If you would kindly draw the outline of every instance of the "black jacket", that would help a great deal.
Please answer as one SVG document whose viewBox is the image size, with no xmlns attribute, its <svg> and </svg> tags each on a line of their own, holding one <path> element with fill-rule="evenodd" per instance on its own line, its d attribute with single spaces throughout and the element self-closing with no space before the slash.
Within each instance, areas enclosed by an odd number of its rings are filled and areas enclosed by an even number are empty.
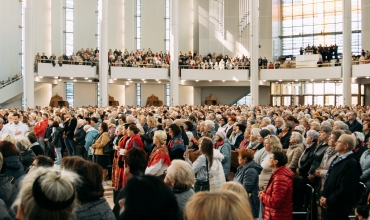
<svg viewBox="0 0 370 220">
<path fill-rule="evenodd" d="M 316 170 L 320 165 L 325 152 L 328 147 L 329 147 L 327 143 L 323 144 L 319 144 L 321 145 L 317 146 L 313 154 L 314 159 L 308 172 L 308 174 L 314 175 L 314 174 Z"/>
<path fill-rule="evenodd" d="M 52 141 L 51 143 L 53 147 L 57 148 L 61 148 L 62 146 L 62 137 L 63 129 L 59 127 L 57 127 L 52 136 Z"/>
<path fill-rule="evenodd" d="M 362 173 L 361 167 L 354 154 L 352 153 L 342 160 L 336 163 L 335 164 L 335 159 L 329 168 L 323 191 L 322 196 L 326 198 L 326 202 L 328 209 L 328 219 L 345 219 L 350 213 L 354 205 L 356 198 L 357 187 Z"/>
<path fill-rule="evenodd" d="M 231 145 L 231 149 L 234 150 L 239 147 L 239 146 L 241 142 L 244 138 L 244 137 L 243 133 L 239 135 L 236 139 L 234 145 Z"/>
<path fill-rule="evenodd" d="M 81 145 L 84 146 L 85 144 L 85 139 L 86 133 L 84 129 L 83 130 L 83 126 L 79 127 L 77 127 L 76 130 L 75 139 L 76 137 L 76 143 L 77 145 Z"/>
<path fill-rule="evenodd" d="M 53 127 L 52 126 L 48 126 L 45 132 L 44 137 L 45 138 L 49 139 L 50 143 L 51 141 L 52 136 L 51 138 L 51 136 Z"/>
<path fill-rule="evenodd" d="M 282 145 L 283 150 L 284 149 L 288 149 L 290 144 L 289 142 L 290 140 L 291 134 L 292 136 L 292 132 L 291 130 L 289 131 L 282 137 L 281 137 L 280 141 Z"/>
<path fill-rule="evenodd" d="M 349 129 L 352 133 L 356 131 L 361 132 L 363 131 L 363 125 L 355 119 L 351 124 L 348 120 L 346 123 L 349 127 Z"/>
<path fill-rule="evenodd" d="M 318 144 L 314 143 L 308 148 L 306 148 L 306 149 L 301 157 L 299 166 L 300 166 L 299 170 L 300 176 L 304 177 L 302 178 L 307 178 L 307 176 L 312 164 L 314 161 L 314 153 L 316 149 L 317 145 Z"/>
<path fill-rule="evenodd" d="M 71 119 L 73 120 L 69 120 L 68 126 L 65 129 L 65 133 L 69 139 L 73 139 L 74 137 L 74 132 L 76 128 L 77 124 L 77 119 L 75 118 Z"/>
</svg>

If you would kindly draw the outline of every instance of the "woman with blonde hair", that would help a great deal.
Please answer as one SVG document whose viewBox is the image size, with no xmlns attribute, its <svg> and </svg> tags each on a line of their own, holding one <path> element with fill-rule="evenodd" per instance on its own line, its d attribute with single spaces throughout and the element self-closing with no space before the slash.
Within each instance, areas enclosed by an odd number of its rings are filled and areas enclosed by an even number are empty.
<svg viewBox="0 0 370 220">
<path fill-rule="evenodd" d="M 153 142 L 155 146 L 155 147 L 149 157 L 148 164 L 144 174 L 148 175 L 148 174 L 156 176 L 161 177 L 161 179 L 164 179 L 164 173 L 167 169 L 170 166 L 171 162 L 169 155 L 168 150 L 166 146 L 167 134 L 163 131 L 160 130 L 155 132 L 153 138 Z"/>
<path fill-rule="evenodd" d="M 253 220 L 253 217 L 249 207 L 245 203 L 245 199 L 238 194 L 230 190 L 224 190 L 226 191 L 203 192 L 198 193 L 191 197 L 185 207 L 184 212 L 184 219 L 191 220 L 222 220 L 226 219 L 239 220 Z"/>
<path fill-rule="evenodd" d="M 241 197 L 245 199 L 245 204 L 250 207 L 249 196 L 247 192 L 241 183 L 234 181 L 229 181 L 231 182 L 227 182 L 222 185 L 220 191 L 232 191 L 236 193 L 241 196 Z"/>
<path fill-rule="evenodd" d="M 70 171 L 65 170 L 57 171 L 50 168 L 44 168 L 40 167 L 27 175 L 23 180 L 20 192 L 13 206 L 18 206 L 18 212 L 16 218 L 19 219 L 72 219 L 74 211 L 77 205 L 76 195 L 76 191 L 74 186 L 78 184 L 80 179 L 78 175 Z"/>
</svg>

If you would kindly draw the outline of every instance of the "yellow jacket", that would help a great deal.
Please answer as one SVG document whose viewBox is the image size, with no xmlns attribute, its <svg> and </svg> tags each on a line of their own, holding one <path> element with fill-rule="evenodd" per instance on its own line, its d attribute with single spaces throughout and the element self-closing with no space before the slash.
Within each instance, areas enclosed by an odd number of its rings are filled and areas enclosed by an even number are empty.
<svg viewBox="0 0 370 220">
<path fill-rule="evenodd" d="M 96 141 L 92 146 L 95 150 L 94 155 L 106 155 L 104 154 L 103 153 L 103 149 L 110 140 L 109 135 L 108 137 L 108 132 L 104 132 Z"/>
</svg>

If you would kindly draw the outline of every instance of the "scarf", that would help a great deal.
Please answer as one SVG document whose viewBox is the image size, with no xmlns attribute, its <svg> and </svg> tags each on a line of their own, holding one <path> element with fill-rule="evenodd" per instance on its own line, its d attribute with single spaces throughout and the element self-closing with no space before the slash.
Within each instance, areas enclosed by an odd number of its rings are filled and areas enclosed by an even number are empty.
<svg viewBox="0 0 370 220">
<path fill-rule="evenodd" d="M 241 142 L 239 146 L 237 147 L 240 149 L 245 149 L 249 143 L 249 140 L 248 140 L 244 138 Z"/>
<path fill-rule="evenodd" d="M 220 141 L 222 142 L 216 141 L 214 145 L 214 149 L 218 149 L 220 147 L 224 144 L 224 140 Z"/>
<path fill-rule="evenodd" d="M 338 152 L 335 150 L 336 149 L 329 146 L 326 150 L 326 154 L 327 153 L 329 157 Z"/>
<path fill-rule="evenodd" d="M 167 148 L 164 146 L 159 146 L 154 148 L 149 158 L 148 165 L 148 167 L 152 166 L 156 164 L 162 159 L 164 159 L 163 164 L 170 166 L 171 162 L 168 152 Z"/>
<path fill-rule="evenodd" d="M 169 141 L 168 145 L 171 150 L 177 145 L 183 145 L 184 147 L 184 143 L 181 137 L 181 134 L 178 135 Z"/>
</svg>

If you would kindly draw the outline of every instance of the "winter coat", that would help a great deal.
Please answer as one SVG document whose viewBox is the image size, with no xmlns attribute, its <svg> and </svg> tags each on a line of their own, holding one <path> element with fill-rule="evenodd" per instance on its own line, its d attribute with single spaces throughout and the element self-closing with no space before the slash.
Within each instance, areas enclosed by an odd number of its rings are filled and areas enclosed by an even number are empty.
<svg viewBox="0 0 370 220">
<path fill-rule="evenodd" d="M 222 184 L 226 182 L 225 176 L 222 164 L 221 162 L 224 158 L 224 157 L 220 152 L 219 150 L 215 149 L 213 149 L 213 162 L 212 166 L 210 170 L 209 180 L 210 184 L 210 191 L 214 190 L 218 190 L 221 188 Z"/>
<path fill-rule="evenodd" d="M 264 213 L 263 215 L 265 220 L 273 219 L 274 220 L 293 220 L 292 211 L 293 182 L 294 173 L 286 166 L 281 166 L 274 171 L 269 181 L 266 191 L 260 196 L 260 200 L 264 205 Z"/>
<path fill-rule="evenodd" d="M 15 181 L 24 174 L 24 169 L 23 165 L 20 160 L 20 157 L 17 155 L 14 156 L 4 157 L 5 171 L 5 175 L 9 177 L 14 177 L 14 179 Z M 4 169 L 4 166 L 3 167 Z"/>
<path fill-rule="evenodd" d="M 76 127 L 75 135 L 76 141 L 76 145 L 80 145 L 84 146 L 85 144 L 85 139 L 86 133 L 84 129 L 83 130 L 83 126 L 79 126 L 81 127 Z"/>
<path fill-rule="evenodd" d="M 363 131 L 363 125 L 359 122 L 358 121 L 356 118 L 351 124 L 350 121 L 345 122 L 348 126 L 349 127 L 349 131 L 353 132 L 352 133 L 356 131 L 361 132 Z"/>
<path fill-rule="evenodd" d="M 243 186 L 247 192 L 249 196 L 249 199 L 252 210 L 253 216 L 254 218 L 258 218 L 260 206 L 260 204 L 258 196 L 259 186 L 258 188 L 259 176 L 262 170 L 262 167 L 257 163 L 253 160 L 250 160 L 246 165 L 238 167 L 234 177 L 234 181 L 240 182 Z"/>
<path fill-rule="evenodd" d="M 290 144 L 289 143 L 290 138 L 292 134 L 292 133 L 291 129 L 290 131 L 288 131 L 285 135 L 281 137 L 280 141 L 282 145 L 283 150 L 284 149 L 288 149 Z"/>
<path fill-rule="evenodd" d="M 362 155 L 359 162 L 360 162 L 361 167 L 362 171 L 362 174 L 360 178 L 361 182 L 365 183 L 367 187 L 370 187 L 370 149 L 368 150 L 366 150 Z"/>
<path fill-rule="evenodd" d="M 92 146 L 93 146 L 95 150 L 94 155 L 106 155 L 103 152 L 104 147 L 107 145 L 110 140 L 109 135 L 108 137 L 108 132 L 103 132 L 95 142 Z"/>
<path fill-rule="evenodd" d="M 20 156 L 22 164 L 23 164 L 25 173 L 28 173 L 29 168 L 33 162 L 35 157 L 36 157 L 35 153 L 30 149 L 28 149 L 20 153 Z"/>
<path fill-rule="evenodd" d="M 92 155 L 90 148 L 91 147 L 93 143 L 92 143 L 95 137 L 98 133 L 98 131 L 92 127 L 90 127 L 87 131 L 85 138 L 85 148 L 88 152 L 88 155 Z"/>
<path fill-rule="evenodd" d="M 52 140 L 51 145 L 55 147 L 56 148 L 61 148 L 62 146 L 62 139 L 63 129 L 59 127 L 56 127 L 54 133 L 52 135 Z"/>
<path fill-rule="evenodd" d="M 303 152 L 303 144 L 296 144 L 294 145 L 290 145 L 288 149 L 286 154 L 288 161 L 287 166 L 293 170 L 295 173 L 296 168 L 298 168 L 298 163 L 299 159 L 301 156 Z"/>
<path fill-rule="evenodd" d="M 308 173 L 309 174 L 314 175 L 314 174 L 316 170 L 320 165 L 324 154 L 328 146 L 328 144 L 327 143 L 323 143 L 319 145 L 318 145 L 313 154 L 314 160 Z"/>
<path fill-rule="evenodd" d="M 179 208 L 179 219 L 183 219 L 183 209 L 184 209 L 187 202 L 195 193 L 193 189 L 185 190 L 180 190 L 172 189 L 177 200 Z"/>
<path fill-rule="evenodd" d="M 16 198 L 18 193 L 14 185 L 9 181 L 8 177 L 3 174 L 0 174 L 0 199 L 4 201 L 8 209 L 11 207 Z"/>
<path fill-rule="evenodd" d="M 33 129 L 37 137 L 37 138 L 41 138 L 44 137 L 45 132 L 48 126 L 48 119 L 45 119 L 45 120 L 35 123 L 34 127 Z"/>
<path fill-rule="evenodd" d="M 110 207 L 108 203 L 105 199 L 99 199 L 99 200 L 87 203 L 77 207 L 75 211 L 76 219 L 83 220 L 116 220 L 116 218 Z"/>
<path fill-rule="evenodd" d="M 314 152 L 316 149 L 317 145 L 316 143 L 312 143 L 312 144 L 310 147 L 306 148 L 304 152 L 302 154 L 299 160 L 298 165 L 300 176 L 304 177 L 302 178 L 307 178 L 308 174 L 308 172 L 314 160 Z"/>
<path fill-rule="evenodd" d="M 225 176 L 225 178 L 227 178 L 230 172 L 231 166 L 231 148 L 230 144 L 226 138 L 224 141 L 224 144 L 218 148 L 218 149 L 224 157 L 221 162 L 222 164 Z"/>
<path fill-rule="evenodd" d="M 324 186 L 326 179 L 326 175 L 330 167 L 330 166 L 337 155 L 337 152 L 334 150 L 330 155 L 326 152 L 325 152 L 320 165 L 318 169 L 320 170 L 320 178 L 321 176 L 320 185 L 320 193 L 323 189 L 323 185 Z"/>
</svg>

